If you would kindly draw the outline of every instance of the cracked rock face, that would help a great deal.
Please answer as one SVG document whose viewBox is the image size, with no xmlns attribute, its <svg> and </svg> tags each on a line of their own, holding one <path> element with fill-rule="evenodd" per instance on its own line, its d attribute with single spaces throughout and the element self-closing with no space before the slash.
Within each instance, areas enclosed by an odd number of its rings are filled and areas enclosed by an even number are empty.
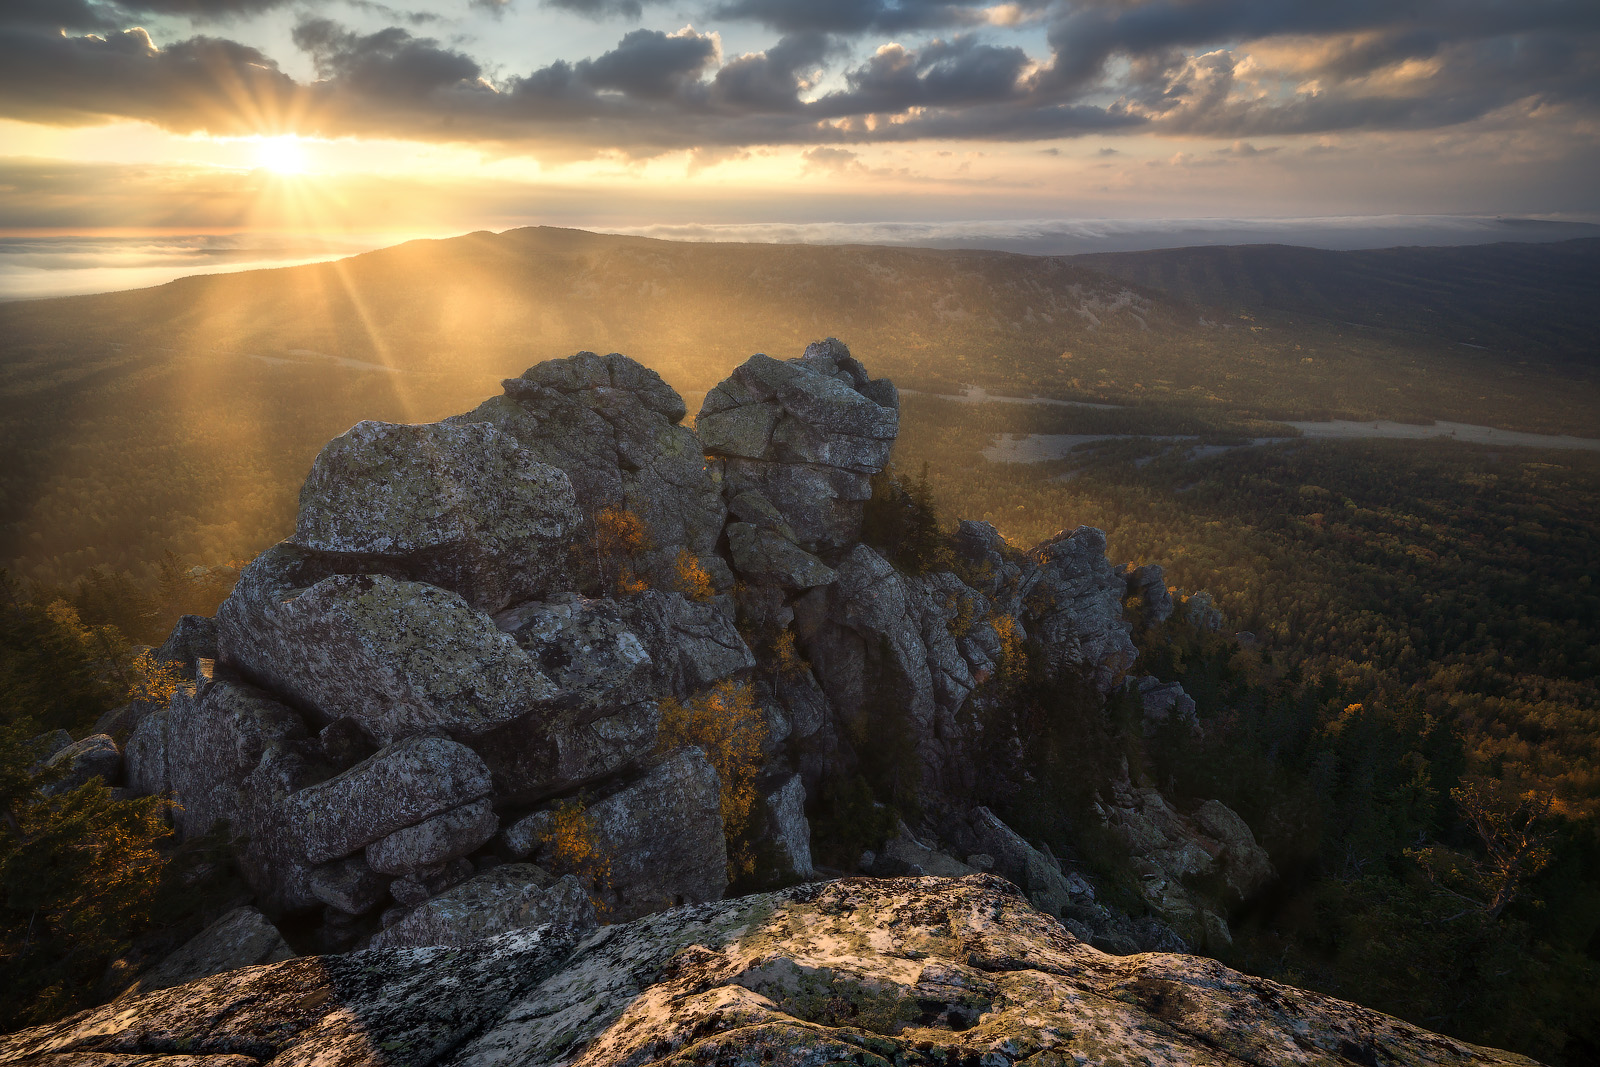
<svg viewBox="0 0 1600 1067">
<path fill-rule="evenodd" d="M 1103 695 L 1111 692 L 1138 657 L 1121 610 L 1127 582 L 1107 561 L 1105 533 L 1083 525 L 1070 533 L 1064 532 L 1040 545 L 1029 555 L 1035 569 L 1024 578 L 1021 589 L 1028 634 L 1043 643 L 1053 669 L 1076 672 L 1091 680 Z"/>
<path fill-rule="evenodd" d="M 727 510 L 694 432 L 680 424 L 687 411 L 682 399 L 656 372 L 618 353 L 602 356 L 583 351 L 567 359 L 547 361 L 530 368 L 523 376 L 504 381 L 505 395 L 489 400 L 472 412 L 446 421 L 458 425 L 490 424 L 507 433 L 540 460 L 567 473 L 583 515 L 592 517 L 606 506 L 623 506 L 641 518 L 651 531 L 653 545 L 639 562 L 644 575 L 656 586 L 672 580 L 678 550 L 685 549 L 700 560 L 721 588 L 732 581 L 715 550 Z"/>
<path fill-rule="evenodd" d="M 320 564 L 291 545 L 281 543 L 247 566 L 238 586 L 219 612 L 219 652 L 223 662 L 253 681 L 316 712 L 325 722 L 350 717 L 380 743 L 438 729 L 460 737 L 483 733 L 555 699 L 558 691 L 534 658 L 456 593 L 431 585 L 374 574 L 319 575 Z"/>
<path fill-rule="evenodd" d="M 596 931 L 574 945 L 556 924 L 448 948 L 398 949 L 286 961 L 152 993 L 0 1040 L 0 1062 L 52 1067 L 133 1060 L 153 1066 L 204 1057 L 206 1063 L 295 1065 L 500 1067 L 504 1065 L 775 1064 L 784 1067 L 839 1062 L 927 1067 L 1134 1063 L 1170 1067 L 1331 1067 L 1378 1063 L 1407 1067 L 1528 1067 L 1533 1060 L 1452 1040 L 1349 1003 L 1241 974 L 1208 959 L 1154 954 L 1112 958 L 1079 941 L 992 875 L 957 879 L 847 880 L 679 909 Z"/>
<path fill-rule="evenodd" d="M 723 458 L 725 493 L 730 500 L 751 491 L 768 500 L 794 532 L 797 546 L 810 552 L 847 547 L 859 539 L 863 503 L 870 498 L 869 477 L 886 467 L 898 426 L 898 393 L 887 379 L 871 379 L 842 343 L 832 339 L 810 345 L 801 358 L 782 362 L 758 353 L 709 393 L 695 423 L 706 453 Z"/>
<path fill-rule="evenodd" d="M 404 425 L 364 421 L 330 442 L 317 457 L 301 492 L 294 544 L 338 559 L 339 570 L 359 571 L 371 564 L 398 568 L 405 577 L 454 591 L 479 610 L 489 611 L 563 587 L 566 580 L 565 551 L 581 522 L 570 482 L 562 471 L 539 461 L 511 436 L 487 424 Z"/>
</svg>

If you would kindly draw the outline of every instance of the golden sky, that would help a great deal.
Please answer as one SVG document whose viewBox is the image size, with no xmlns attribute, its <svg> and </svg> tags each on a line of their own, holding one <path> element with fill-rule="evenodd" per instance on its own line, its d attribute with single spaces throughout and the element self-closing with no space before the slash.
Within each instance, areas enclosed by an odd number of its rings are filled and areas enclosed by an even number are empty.
<svg viewBox="0 0 1600 1067">
<path fill-rule="evenodd" d="M 1589 0 L 1341 0 L 762 0 L 437 0 L 392 6 L 372 0 L 334 0 L 312 8 L 285 0 L 10 0 L 0 17 L 0 230 L 15 233 L 275 232 L 433 234 L 543 222 L 613 229 L 668 224 L 1073 218 L 1194 218 L 1468 213 L 1592 218 L 1597 209 L 1600 6 Z"/>
</svg>

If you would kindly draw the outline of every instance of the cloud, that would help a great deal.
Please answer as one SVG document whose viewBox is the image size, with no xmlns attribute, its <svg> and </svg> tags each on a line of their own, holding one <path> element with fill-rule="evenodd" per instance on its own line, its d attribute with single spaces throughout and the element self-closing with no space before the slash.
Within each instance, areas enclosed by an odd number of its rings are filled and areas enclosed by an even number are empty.
<svg viewBox="0 0 1600 1067">
<path fill-rule="evenodd" d="M 621 17 L 636 20 L 642 16 L 642 8 L 640 0 L 543 0 L 543 6 L 571 11 L 598 21 L 608 17 Z"/>
<path fill-rule="evenodd" d="M 711 95 L 715 103 L 727 109 L 773 112 L 792 111 L 800 108 L 800 94 L 813 88 L 815 74 L 828 58 L 842 50 L 842 46 L 833 38 L 817 32 L 803 32 L 785 36 L 774 46 L 762 52 L 744 54 L 726 63 L 716 74 L 711 87 Z"/>
<path fill-rule="evenodd" d="M 310 59 L 316 77 L 297 81 L 257 48 L 204 34 L 158 46 L 143 30 L 106 30 L 95 22 L 132 9 L 136 0 L 13 0 L 0 17 L 0 114 L 37 121 L 83 123 L 118 117 L 213 133 L 299 132 L 535 146 L 541 154 L 580 155 L 616 151 L 632 156 L 697 149 L 713 160 L 723 150 L 779 145 L 834 146 L 930 140 L 1044 141 L 1090 134 L 1138 131 L 1217 142 L 1195 152 L 1241 156 L 1254 140 L 1382 130 L 1442 130 L 1475 122 L 1539 123 L 1581 138 L 1600 113 L 1600 5 L 1561 0 L 1412 0 L 1403 9 L 1386 0 L 1085 0 L 999 4 L 960 0 L 722 0 L 716 17 L 755 20 L 784 33 L 766 49 L 725 57 L 716 31 L 632 29 L 608 51 L 502 75 L 463 47 L 398 27 L 358 33 L 324 17 L 302 18 L 292 38 Z M 276 0 L 139 0 L 140 9 L 213 15 L 262 9 Z M 1004 38 L 1005 26 L 1049 15 L 1048 53 L 1034 54 Z M 547 0 L 595 16 L 628 14 L 618 0 Z M 48 14 L 97 26 L 96 33 L 59 33 Z"/>
<path fill-rule="evenodd" d="M 8 117 L 65 124 L 85 124 L 121 117 L 141 119 L 179 132 L 204 131 L 225 134 L 276 133 L 290 129 L 299 111 L 303 90 L 259 50 L 224 39 L 198 36 L 157 49 L 144 29 L 77 37 L 34 30 L 0 28 L 0 111 Z"/>
<path fill-rule="evenodd" d="M 29 26 L 50 29 L 83 30 L 119 29 L 153 16 L 169 15 L 186 17 L 196 22 L 249 16 L 288 4 L 291 0 L 7 0 L 0 10 L 0 25 L 15 27 Z"/>
<path fill-rule="evenodd" d="M 827 147 L 816 147 L 803 152 L 804 170 L 808 173 L 825 173 L 830 174 L 853 173 L 864 174 L 867 169 L 859 160 L 859 154 L 851 150 Z"/>
<path fill-rule="evenodd" d="M 618 91 L 628 96 L 646 99 L 668 99 L 700 79 L 701 74 L 718 60 L 721 42 L 713 35 L 701 35 L 687 27 L 675 33 L 641 29 L 627 33 L 615 49 L 595 59 L 582 61 L 576 68 L 578 78 L 595 89 Z"/>
<path fill-rule="evenodd" d="M 810 31 L 843 34 L 857 34 L 873 31 L 893 33 L 989 23 L 999 17 L 1001 24 L 1021 22 L 1048 6 L 1048 0 L 1031 0 L 1003 5 L 998 11 L 988 5 L 988 0 L 730 0 L 713 10 L 717 17 L 753 21 L 782 32 Z"/>
<path fill-rule="evenodd" d="M 415 37 L 405 30 L 393 26 L 369 35 L 358 35 L 327 19 L 310 19 L 295 27 L 291 36 L 297 46 L 310 55 L 319 77 L 354 93 L 393 100 L 417 100 L 446 87 L 479 85 L 481 72 L 477 63 L 463 54 L 441 48 L 434 39 Z"/>
</svg>

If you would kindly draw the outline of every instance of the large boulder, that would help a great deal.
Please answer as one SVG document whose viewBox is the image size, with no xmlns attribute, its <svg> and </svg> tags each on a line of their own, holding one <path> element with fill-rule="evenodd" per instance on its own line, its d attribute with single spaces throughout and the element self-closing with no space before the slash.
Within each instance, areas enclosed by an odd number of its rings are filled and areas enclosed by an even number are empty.
<svg viewBox="0 0 1600 1067">
<path fill-rule="evenodd" d="M 314 865 L 348 856 L 389 835 L 489 795 L 492 786 L 489 773 L 481 758 L 465 746 L 442 737 L 416 737 L 389 746 L 355 767 L 328 780 L 296 791 L 282 800 L 286 828 L 308 863 Z"/>
<path fill-rule="evenodd" d="M 182 615 L 167 638 L 153 656 L 157 662 L 166 663 L 185 679 L 194 680 L 201 660 L 213 660 L 217 657 L 215 621 L 208 617 L 187 614 Z"/>
<path fill-rule="evenodd" d="M 53 779 L 42 785 L 40 791 L 46 795 L 55 795 L 75 789 L 96 778 L 108 785 L 119 784 L 123 768 L 123 756 L 114 739 L 107 734 L 95 734 L 59 749 L 43 765 Z"/>
<path fill-rule="evenodd" d="M 160 795 L 168 792 L 171 787 L 171 770 L 168 757 L 168 724 L 171 716 L 168 708 L 155 708 L 141 717 L 129 735 L 124 748 L 124 761 L 127 786 L 134 795 Z"/>
<path fill-rule="evenodd" d="M 526 602 L 495 616 L 495 626 L 512 636 L 537 663 L 556 689 L 555 701 L 565 706 L 614 707 L 651 696 L 655 671 L 651 653 L 631 627 L 623 605 L 609 599 L 587 599 L 572 593 L 549 600 Z"/>
<path fill-rule="evenodd" d="M 1194 822 L 1208 835 L 1225 846 L 1222 856 L 1225 877 L 1230 887 L 1242 898 L 1249 898 L 1271 883 L 1276 875 L 1269 856 L 1258 844 L 1252 831 L 1242 817 L 1217 800 L 1206 800 L 1193 813 Z"/>
<path fill-rule="evenodd" d="M 527 804 L 572 791 L 632 770 L 655 747 L 660 720 L 659 705 L 654 701 L 641 701 L 596 713 L 593 708 L 564 709 L 548 716 L 530 715 L 472 740 L 473 749 L 483 758 L 492 775 L 494 796 L 501 804 Z"/>
<path fill-rule="evenodd" d="M 765 805 L 771 840 L 788 872 L 807 879 L 815 875 L 810 845 L 811 831 L 805 812 L 806 791 L 801 774 L 792 774 L 766 796 Z"/>
<path fill-rule="evenodd" d="M 331 558 L 329 564 L 344 572 L 397 568 L 404 577 L 453 590 L 479 610 L 493 612 L 511 603 L 562 588 L 569 581 L 566 552 L 581 519 L 566 473 L 539 461 L 512 436 L 484 423 L 399 425 L 365 420 L 330 442 L 317 457 L 301 492 L 293 543 Z"/>
<path fill-rule="evenodd" d="M 375 949 L 442 945 L 461 946 L 480 939 L 513 931 L 548 927 L 547 938 L 573 943 L 596 927 L 595 909 L 582 885 L 571 875 L 557 879 L 533 864 L 513 863 L 494 867 L 428 900 L 374 936 L 370 946 Z"/>
<path fill-rule="evenodd" d="M 458 595 L 435 586 L 373 574 L 324 576 L 326 564 L 285 542 L 252 561 L 219 613 L 219 654 L 223 662 L 256 683 L 314 712 L 325 722 L 350 717 L 382 744 L 413 734 L 441 730 L 459 738 L 480 734 L 556 700 L 560 693 L 530 654 Z"/>
<path fill-rule="evenodd" d="M 174 815 L 180 834 L 186 838 L 206 834 L 218 821 L 227 821 L 239 833 L 242 807 L 239 787 L 260 762 L 269 745 L 307 736 L 301 716 L 253 686 L 229 679 L 217 679 L 197 688 L 182 687 L 174 694 L 164 715 L 167 738 L 168 784 L 177 805 Z"/>
<path fill-rule="evenodd" d="M 1070 533 L 1064 531 L 1039 546 L 1028 555 L 1032 567 L 1020 584 L 1027 633 L 1043 647 L 1051 669 L 1073 673 L 1091 682 L 1104 696 L 1118 686 L 1138 655 L 1121 609 L 1127 583 L 1106 558 L 1106 541 L 1103 531 L 1083 525 Z"/>
<path fill-rule="evenodd" d="M 468 855 L 490 840 L 499 828 L 499 821 L 489 800 L 479 800 L 447 810 L 414 825 L 399 829 L 367 845 L 365 855 L 371 869 L 381 874 L 406 876 Z"/>
<path fill-rule="evenodd" d="M 295 955 L 278 930 L 255 908 L 244 906 L 229 911 L 143 974 L 116 999 L 123 1001 L 140 994 L 186 984 L 213 975 L 248 967 L 290 959 Z"/>
<path fill-rule="evenodd" d="M 621 608 L 633 632 L 637 634 L 652 657 L 659 690 L 681 698 L 730 677 L 745 673 L 756 667 L 756 660 L 736 627 L 733 610 L 726 596 L 710 602 L 692 601 L 678 593 L 651 590 L 621 602 Z"/>
<path fill-rule="evenodd" d="M 595 890 L 609 921 L 624 921 L 682 903 L 720 899 L 727 885 L 727 859 L 718 774 L 699 747 L 679 749 L 629 786 L 589 805 L 583 814 L 584 834 L 604 865 Z M 506 840 L 513 852 L 528 854 L 543 867 L 561 871 L 562 858 L 548 836 L 551 813 L 543 810 L 507 830 Z"/>
<path fill-rule="evenodd" d="M 148 994 L 0 1040 L 0 1063 L 42 1067 L 139 1062 L 154 1067 L 244 1067 L 252 1063 L 486 1067 L 580 1063 L 593 1067 L 651 1063 L 759 1064 L 890 1063 L 919 1067 L 957 1063 L 1002 1067 L 1075 1063 L 1136 1063 L 1156 1067 L 1291 1064 L 1343 1067 L 1376 1063 L 1458 1067 L 1537 1067 L 1527 1058 L 1457 1041 L 1354 1004 L 1236 972 L 1211 959 L 1157 954 L 1112 958 L 1077 940 L 998 879 L 981 875 L 961 879 L 851 880 L 684 908 L 596 931 L 574 946 L 551 927 L 448 947 L 390 949 L 277 963 Z"/>
<path fill-rule="evenodd" d="M 607 507 L 623 507 L 641 519 L 650 531 L 651 541 L 638 562 L 644 577 L 657 588 L 671 583 L 680 549 L 697 558 L 721 588 L 732 582 L 716 550 L 726 511 L 697 436 L 681 423 L 687 411 L 682 398 L 653 371 L 618 353 L 602 356 L 583 351 L 567 359 L 547 361 L 504 383 L 505 394 L 446 422 L 464 425 L 488 423 L 513 436 L 527 451 L 569 475 L 580 510 L 591 518 Z"/>
<path fill-rule="evenodd" d="M 793 530 L 799 547 L 814 552 L 845 548 L 859 539 L 864 501 L 870 498 L 870 476 L 886 467 L 898 426 L 898 394 L 888 379 L 871 379 L 842 343 L 832 339 L 810 345 L 801 358 L 782 362 L 758 353 L 709 393 L 695 423 L 706 452 L 723 460 L 725 492 L 730 499 L 750 490 L 769 500 Z"/>
</svg>

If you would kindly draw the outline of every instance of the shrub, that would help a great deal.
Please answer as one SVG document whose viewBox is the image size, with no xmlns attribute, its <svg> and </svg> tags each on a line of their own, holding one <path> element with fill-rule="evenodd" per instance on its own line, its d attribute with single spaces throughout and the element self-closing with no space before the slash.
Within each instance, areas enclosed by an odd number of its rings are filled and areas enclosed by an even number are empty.
<svg viewBox="0 0 1600 1067">
<path fill-rule="evenodd" d="M 608 505 L 600 510 L 593 519 L 597 577 L 602 588 L 617 596 L 633 595 L 648 588 L 648 582 L 637 570 L 637 559 L 653 547 L 653 540 L 647 523 L 631 510 L 621 505 Z"/>
<path fill-rule="evenodd" d="M 702 602 L 710 601 L 715 596 L 715 589 L 710 575 L 698 558 L 685 547 L 680 549 L 675 560 L 674 569 L 674 589 L 691 601 Z"/>
<path fill-rule="evenodd" d="M 748 685 L 726 680 L 682 703 L 671 698 L 662 701 L 658 746 L 663 751 L 688 746 L 700 746 L 717 772 L 720 784 L 720 807 L 729 848 L 730 878 L 749 871 L 755 863 L 748 839 L 756 794 L 755 781 L 762 765 L 762 747 L 767 737 L 766 721 Z"/>
</svg>

